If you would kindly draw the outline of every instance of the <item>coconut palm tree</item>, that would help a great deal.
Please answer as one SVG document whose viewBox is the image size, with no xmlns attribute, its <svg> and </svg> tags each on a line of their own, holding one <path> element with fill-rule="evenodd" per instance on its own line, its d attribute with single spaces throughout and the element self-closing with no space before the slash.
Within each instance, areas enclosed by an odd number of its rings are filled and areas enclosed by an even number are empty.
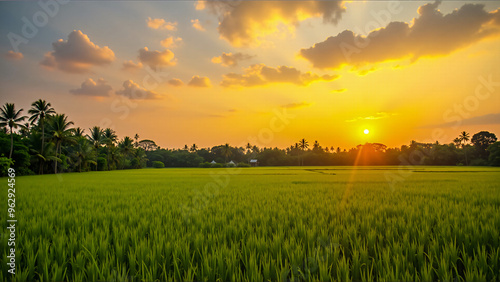
<svg viewBox="0 0 500 282">
<path fill-rule="evenodd" d="M 134 149 L 133 139 L 127 136 L 118 144 L 118 147 L 122 153 L 126 156 L 127 156 L 131 155 Z"/>
<path fill-rule="evenodd" d="M 94 156 L 92 156 L 92 146 L 88 139 L 83 136 L 77 136 L 76 139 L 76 144 L 75 149 L 73 153 L 73 156 L 76 160 L 76 165 L 78 165 L 78 171 L 81 172 L 83 167 L 81 166 L 86 167 L 88 163 L 90 163 L 94 164 L 96 162 L 90 159 Z"/>
<path fill-rule="evenodd" d="M 67 115 L 63 114 L 57 114 L 51 117 L 48 121 L 48 125 L 51 138 L 54 142 L 56 146 L 55 151 L 55 155 L 56 159 L 61 156 L 62 152 L 61 147 L 62 142 L 70 142 L 74 141 L 73 136 L 72 137 L 74 129 L 69 127 L 74 124 L 72 121 L 68 121 Z M 54 160 L 54 164 L 55 174 L 57 174 L 57 168 L 58 168 L 57 164 L 59 160 Z"/>
<path fill-rule="evenodd" d="M 305 154 L 305 150 L 309 147 L 308 140 L 307 142 L 304 138 L 299 141 L 299 147 L 302 151 L 301 161 L 301 165 L 303 165 L 303 155 Z"/>
<path fill-rule="evenodd" d="M 309 147 L 308 140 L 307 142 L 304 138 L 300 140 L 299 143 L 299 148 L 304 151 L 305 150 Z"/>
<path fill-rule="evenodd" d="M 84 136 L 84 132 L 85 130 L 79 127 L 78 127 L 74 129 L 74 133 L 75 137 L 82 137 Z"/>
<path fill-rule="evenodd" d="M 232 154 L 230 145 L 227 142 L 223 147 L 223 154 L 225 158 L 225 162 L 227 165 L 227 158 Z"/>
<path fill-rule="evenodd" d="M 33 124 L 38 121 L 42 129 L 42 136 L 41 141 L 42 139 L 41 154 L 43 155 L 45 135 L 45 129 L 44 124 L 46 119 L 49 115 L 54 114 L 56 113 L 54 109 L 51 107 L 51 103 L 47 103 L 45 100 L 39 99 L 31 104 L 31 108 L 28 112 L 31 116 L 28 120 Z"/>
<path fill-rule="evenodd" d="M 24 123 L 22 127 L 21 128 L 19 133 L 20 133 L 22 137 L 29 138 L 31 132 L 31 128 L 30 123 Z"/>
<path fill-rule="evenodd" d="M 198 150 L 198 146 L 195 144 L 193 144 L 190 149 L 191 152 L 196 152 Z"/>
<path fill-rule="evenodd" d="M 134 137 L 135 141 L 134 146 L 136 149 L 139 145 L 139 138 L 140 138 L 138 134 L 136 133 Z"/>
<path fill-rule="evenodd" d="M 3 127 L 9 127 L 10 131 L 11 141 L 11 147 L 10 151 L 9 158 L 12 159 L 13 147 L 13 129 L 16 129 L 18 127 L 22 127 L 22 126 L 21 122 L 25 120 L 26 116 L 22 116 L 21 113 L 24 109 L 21 109 L 17 111 L 15 109 L 15 105 L 12 103 L 6 103 L 0 110 L 0 126 Z"/>
<path fill-rule="evenodd" d="M 116 142 L 118 137 L 117 136 L 114 130 L 110 129 L 111 128 L 106 128 L 103 133 L 104 138 L 104 142 L 106 145 L 107 152 L 107 156 L 108 170 L 111 170 L 110 161 L 110 155 L 111 147 L 113 147 L 115 142 Z"/>
<path fill-rule="evenodd" d="M 467 166 L 468 164 L 467 153 L 467 149 L 465 148 L 466 144 L 470 139 L 470 135 L 466 131 L 462 131 L 459 136 L 458 139 L 459 140 L 463 150 L 464 150 L 465 159 L 466 163 Z"/>
<path fill-rule="evenodd" d="M 245 149 L 246 147 L 247 153 L 251 151 L 252 147 L 253 146 L 249 143 L 247 143 Z"/>
<path fill-rule="evenodd" d="M 466 145 L 466 144 L 470 139 L 470 135 L 466 131 L 462 131 L 459 136 L 460 137 L 458 137 L 461 143 L 463 143 L 462 147 Z"/>
<path fill-rule="evenodd" d="M 92 127 L 94 128 L 90 128 L 90 134 L 86 136 L 92 144 L 95 150 L 95 158 L 96 172 L 98 168 L 97 163 L 99 152 L 98 153 L 99 148 L 104 142 L 103 130 L 99 127 L 97 126 Z"/>
</svg>

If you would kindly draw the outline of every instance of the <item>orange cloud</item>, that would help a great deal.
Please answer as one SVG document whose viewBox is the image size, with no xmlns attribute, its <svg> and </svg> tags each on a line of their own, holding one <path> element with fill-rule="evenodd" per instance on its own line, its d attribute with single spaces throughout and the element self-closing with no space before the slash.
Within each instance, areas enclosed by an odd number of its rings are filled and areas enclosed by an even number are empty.
<svg viewBox="0 0 500 282">
<path fill-rule="evenodd" d="M 135 99 L 139 100 L 148 99 L 157 99 L 161 98 L 161 96 L 155 92 L 143 88 L 136 83 L 131 80 L 128 80 L 123 83 L 123 89 L 116 91 L 116 94 L 124 96 L 129 98 L 130 99 Z"/>
<path fill-rule="evenodd" d="M 260 86 L 275 83 L 289 83 L 301 86 L 305 86 L 317 81 L 331 81 L 339 77 L 335 75 L 322 75 L 322 76 L 308 72 L 304 73 L 292 67 L 280 66 L 277 68 L 268 67 L 263 64 L 255 64 L 244 70 L 244 74 L 229 73 L 229 74 L 223 75 L 223 81 L 221 82 L 221 86 L 226 87 L 247 87 Z"/>
<path fill-rule="evenodd" d="M 127 61 L 125 61 L 122 66 L 122 69 L 128 71 L 135 71 L 139 69 L 142 69 L 143 65 L 141 62 L 135 63 L 131 60 Z"/>
<path fill-rule="evenodd" d="M 348 120 L 345 121 L 348 122 L 354 122 L 364 120 L 376 120 L 390 117 L 396 115 L 395 113 L 379 112 L 374 115 L 362 117 L 358 117 Z"/>
<path fill-rule="evenodd" d="M 205 31 L 205 28 L 203 27 L 198 19 L 193 19 L 192 21 L 191 19 L 192 26 L 196 29 L 200 31 Z"/>
<path fill-rule="evenodd" d="M 174 79 L 171 79 L 167 82 L 169 85 L 178 87 L 184 85 L 184 82 L 183 84 L 182 80 L 176 78 L 172 78 Z"/>
<path fill-rule="evenodd" d="M 299 102 L 301 103 L 292 103 L 281 106 L 282 108 L 293 109 L 301 108 L 311 106 L 311 103 L 303 102 Z"/>
<path fill-rule="evenodd" d="M 163 19 L 159 18 L 153 19 L 150 17 L 146 20 L 148 27 L 153 29 L 160 30 L 168 30 L 173 31 L 177 29 L 177 22 L 168 22 Z"/>
<path fill-rule="evenodd" d="M 240 61 L 247 60 L 252 58 L 255 57 L 247 54 L 239 53 L 239 52 L 234 54 L 230 53 L 224 53 L 224 51 L 222 55 L 217 57 L 213 57 L 211 61 L 217 64 L 221 64 L 222 66 L 231 67 L 237 66 Z"/>
<path fill-rule="evenodd" d="M 255 45 L 259 45 L 264 37 L 277 32 L 279 24 L 285 24 L 291 32 L 302 21 L 308 18 L 317 17 L 322 17 L 324 22 L 336 24 L 345 10 L 342 1 L 236 1 L 209 1 L 203 2 L 199 1 L 196 9 L 207 9 L 219 15 L 220 21 L 218 29 L 221 37 L 236 47 Z"/>
<path fill-rule="evenodd" d="M 156 69 L 157 67 L 166 66 L 172 66 L 176 64 L 176 60 L 174 58 L 174 53 L 168 49 L 161 52 L 159 51 L 151 51 L 146 47 L 145 47 L 141 49 L 140 48 L 138 57 L 140 62 L 151 67 L 152 69 Z"/>
<path fill-rule="evenodd" d="M 20 52 L 15 52 L 11 50 L 10 50 L 4 55 L 6 59 L 13 60 L 20 60 L 24 58 L 24 55 Z"/>
<path fill-rule="evenodd" d="M 101 96 L 99 97 L 108 96 L 112 91 L 112 87 L 109 85 L 107 83 L 104 79 L 100 78 L 96 81 L 90 78 L 89 78 L 82 83 L 80 88 L 70 90 L 70 93 L 77 95 L 96 96 Z"/>
<path fill-rule="evenodd" d="M 72 73 L 82 73 L 89 72 L 92 66 L 99 66 L 109 64 L 115 60 L 114 52 L 107 46 L 101 48 L 92 42 L 86 34 L 84 34 L 79 30 L 73 30 L 68 36 L 68 40 L 66 41 L 60 39 L 52 44 L 54 50 L 45 54 L 44 58 L 40 64 L 45 67 L 51 69 L 57 69 Z"/>
<path fill-rule="evenodd" d="M 319 43 L 309 48 L 300 50 L 299 55 L 312 63 L 314 67 L 326 69 L 336 69 L 346 65 L 351 65 L 356 67 L 391 60 L 409 59 L 413 62 L 422 57 L 437 56 L 444 56 L 491 36 L 500 34 L 500 11 L 486 12 L 482 4 L 466 4 L 450 13 L 444 15 L 437 9 L 440 2 L 435 3 L 423 5 L 418 9 L 419 17 L 413 19 L 412 23 L 396 22 L 389 23 L 386 27 L 370 32 L 367 36 L 357 35 L 350 30 L 346 30 Z"/>
<path fill-rule="evenodd" d="M 167 37 L 167 38 L 163 40 L 160 42 L 163 47 L 168 48 L 172 48 L 177 46 L 182 42 L 182 38 L 178 37 L 177 38 L 171 37 Z"/>
<path fill-rule="evenodd" d="M 188 86 L 199 87 L 210 87 L 211 85 L 210 81 L 208 77 L 201 77 L 197 75 L 195 77 L 194 75 L 190 81 L 189 80 Z"/>
</svg>

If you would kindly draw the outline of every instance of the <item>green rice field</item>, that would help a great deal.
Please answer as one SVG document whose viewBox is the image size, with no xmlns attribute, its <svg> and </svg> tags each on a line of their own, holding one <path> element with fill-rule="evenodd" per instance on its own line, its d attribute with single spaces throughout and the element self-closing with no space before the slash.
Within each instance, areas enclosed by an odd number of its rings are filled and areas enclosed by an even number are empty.
<svg viewBox="0 0 500 282">
<path fill-rule="evenodd" d="M 148 169 L 16 177 L 16 275 L 8 274 L 7 178 L 0 178 L 4 192 L 0 194 L 2 231 L 0 281 L 318 281 L 500 281 L 500 169 L 483 167 L 259 167 L 255 168 L 185 169 Z"/>
</svg>

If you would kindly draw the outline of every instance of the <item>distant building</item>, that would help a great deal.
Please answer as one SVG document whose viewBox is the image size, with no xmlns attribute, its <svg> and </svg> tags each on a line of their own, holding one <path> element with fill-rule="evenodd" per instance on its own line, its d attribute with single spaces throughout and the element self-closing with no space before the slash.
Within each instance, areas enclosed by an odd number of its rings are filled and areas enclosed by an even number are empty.
<svg viewBox="0 0 500 282">
<path fill-rule="evenodd" d="M 259 163 L 257 159 L 251 159 L 249 163 L 250 163 L 250 165 L 254 167 L 258 166 Z"/>
<path fill-rule="evenodd" d="M 216 164 L 215 160 L 214 160 L 210 163 L 212 164 Z"/>
<path fill-rule="evenodd" d="M 229 163 L 228 161 L 228 165 L 237 165 L 231 160 Z"/>
</svg>

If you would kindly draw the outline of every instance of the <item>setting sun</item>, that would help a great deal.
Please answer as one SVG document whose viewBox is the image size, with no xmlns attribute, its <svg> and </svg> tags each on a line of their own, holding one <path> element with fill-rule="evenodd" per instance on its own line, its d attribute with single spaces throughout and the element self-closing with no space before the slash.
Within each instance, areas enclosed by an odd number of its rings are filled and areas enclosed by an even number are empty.
<svg viewBox="0 0 500 282">
<path fill-rule="evenodd" d="M 364 131 L 364 134 L 369 134 L 369 130 L 368 129 L 364 129 L 363 133 Z"/>
</svg>

